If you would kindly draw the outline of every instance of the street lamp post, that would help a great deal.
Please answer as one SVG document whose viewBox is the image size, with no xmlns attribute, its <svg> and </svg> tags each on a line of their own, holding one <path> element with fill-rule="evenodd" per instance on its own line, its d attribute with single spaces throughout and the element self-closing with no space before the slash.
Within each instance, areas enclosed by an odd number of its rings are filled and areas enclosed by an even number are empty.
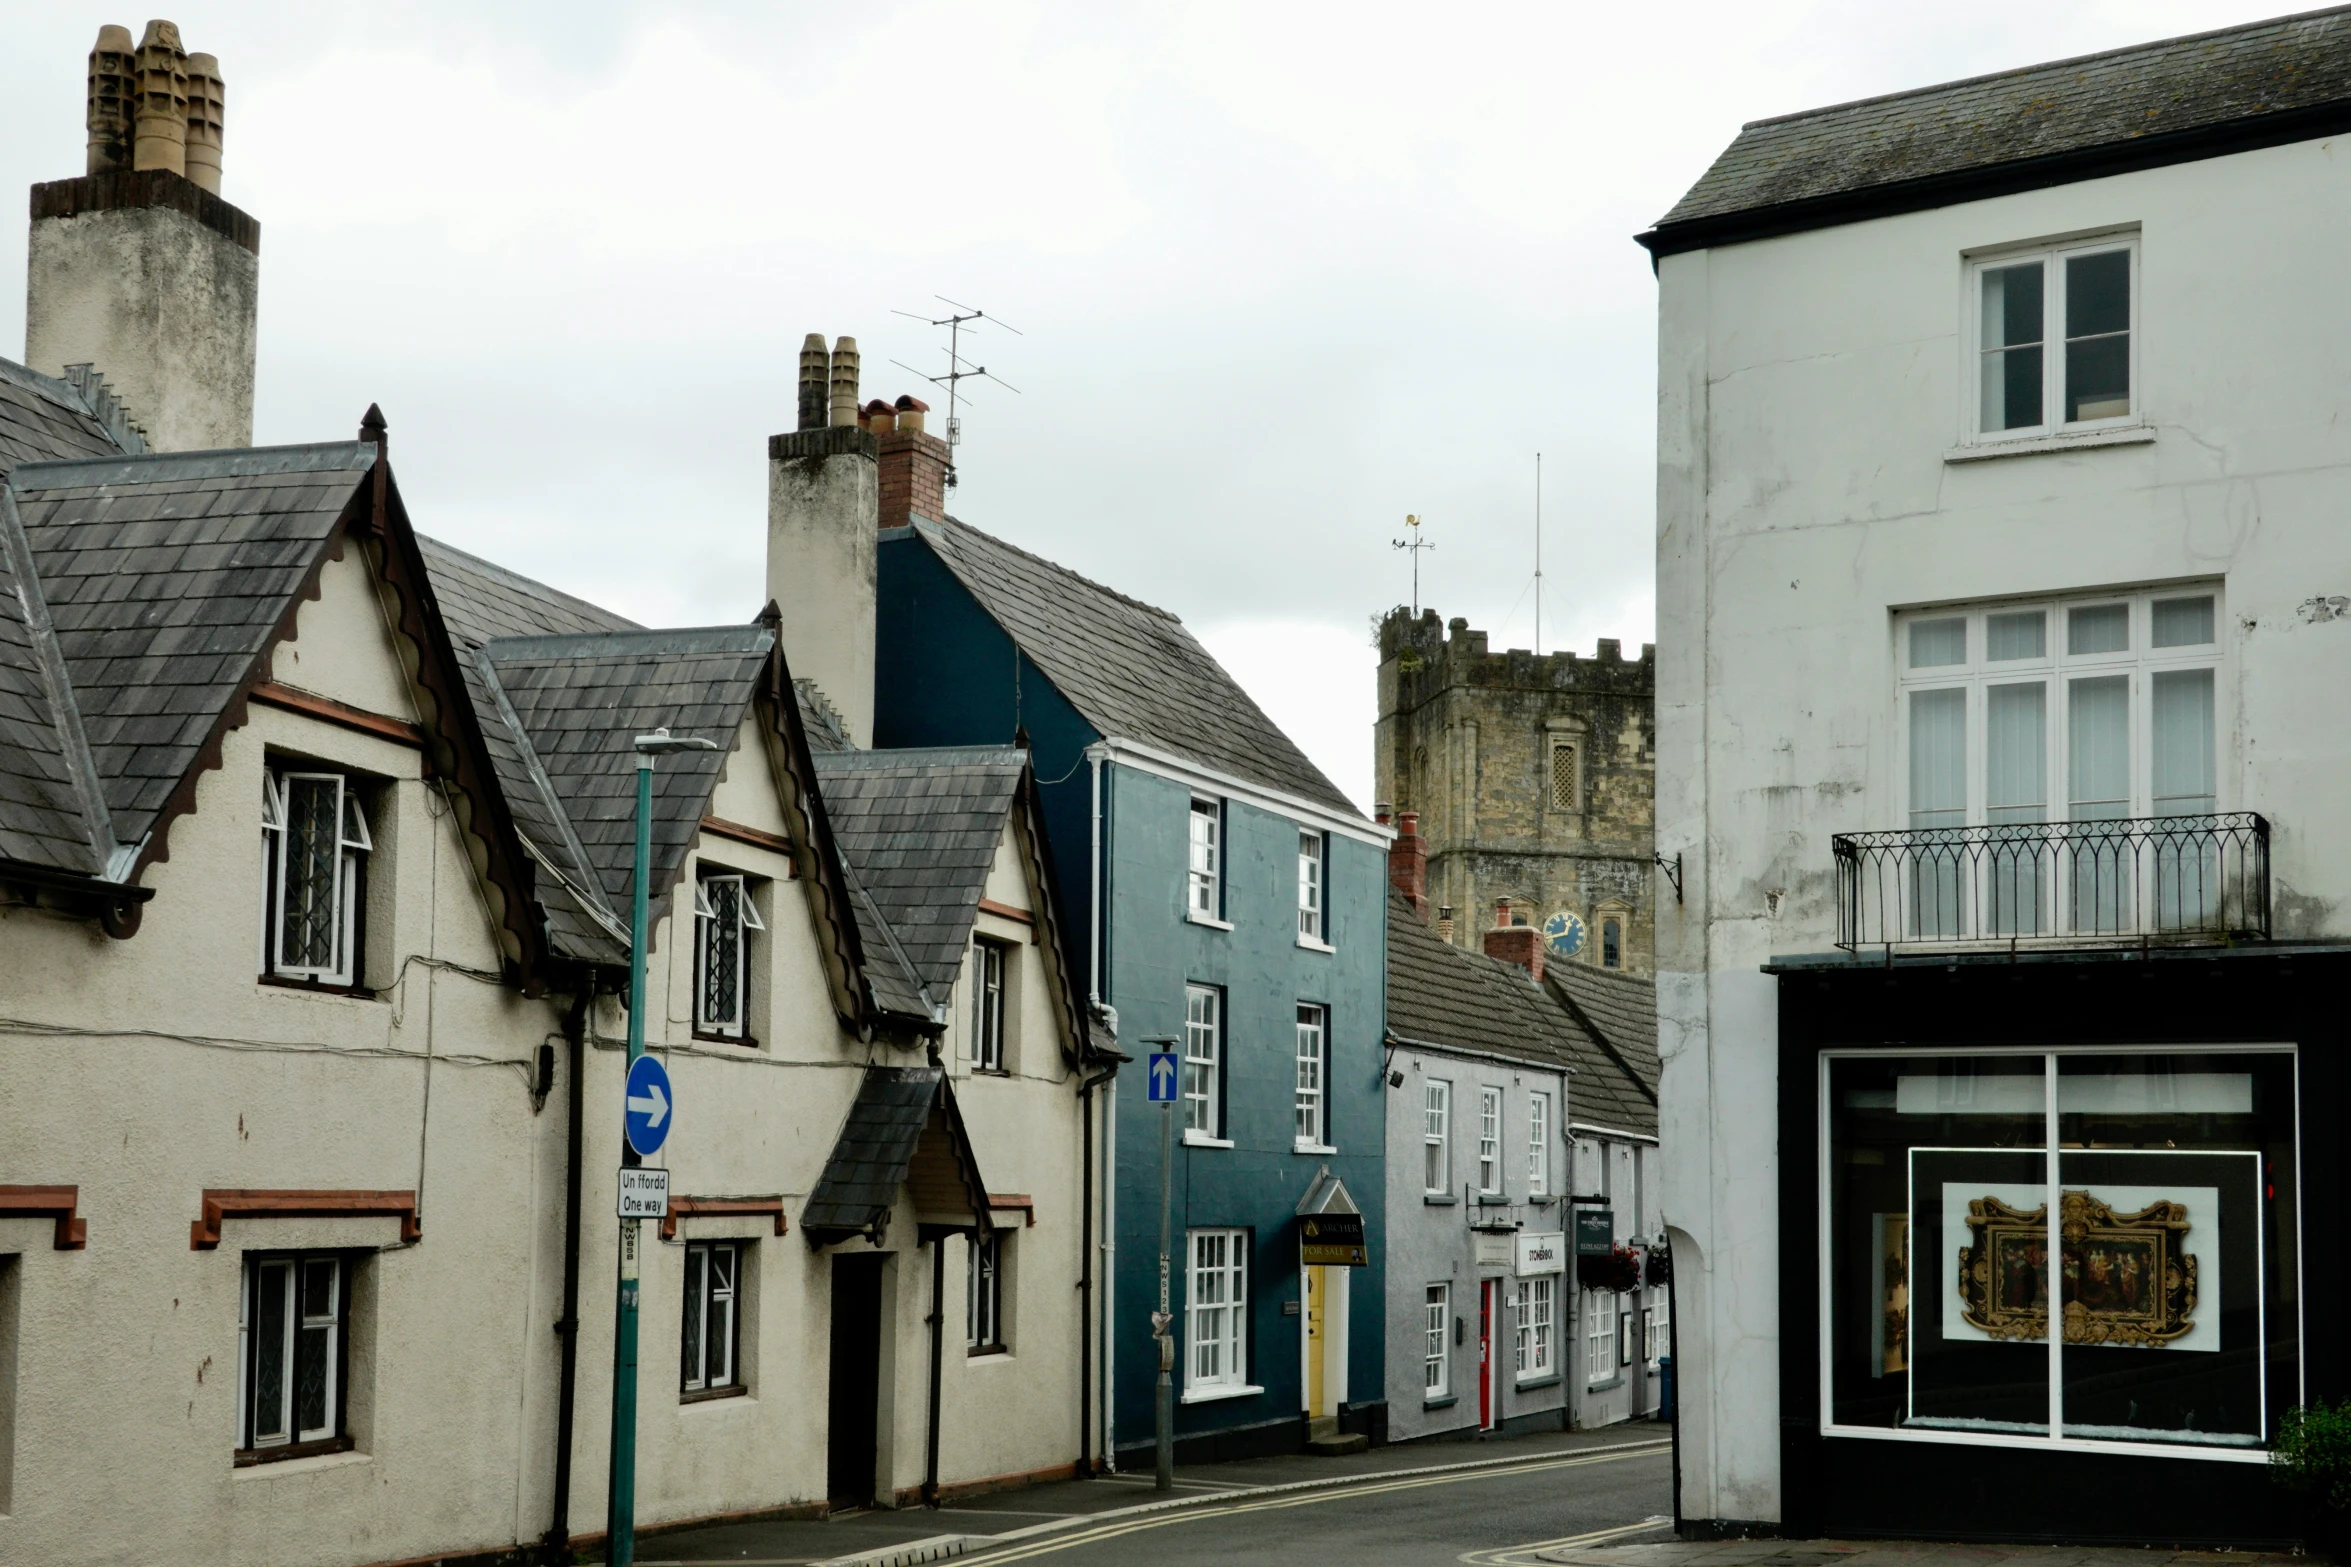
<svg viewBox="0 0 2351 1567">
<path fill-rule="evenodd" d="M 607 1519 L 607 1567 L 630 1567 L 634 1560 L 634 1501 L 639 1299 L 639 1219 L 619 1220 L 619 1257 Z M 650 868 L 650 821 L 654 757 L 685 749 L 718 749 L 713 741 L 696 737 L 672 737 L 666 727 L 635 737 L 636 795 L 626 1062 L 631 1066 L 643 1055 Z M 624 1134 L 621 1147 L 624 1166 L 639 1163 Z"/>
</svg>

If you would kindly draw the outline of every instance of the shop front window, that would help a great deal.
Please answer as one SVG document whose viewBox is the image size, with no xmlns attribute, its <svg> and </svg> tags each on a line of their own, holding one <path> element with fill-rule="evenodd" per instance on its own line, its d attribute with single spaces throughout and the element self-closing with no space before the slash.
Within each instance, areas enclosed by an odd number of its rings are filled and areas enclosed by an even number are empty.
<svg viewBox="0 0 2351 1567">
<path fill-rule="evenodd" d="M 2031 1440 L 2262 1449 L 2300 1393 L 2294 1055 L 2281 1047 L 2177 1052 L 2098 1050 L 1939 1056 L 1834 1053 L 1825 1061 L 1829 1426 Z"/>
</svg>

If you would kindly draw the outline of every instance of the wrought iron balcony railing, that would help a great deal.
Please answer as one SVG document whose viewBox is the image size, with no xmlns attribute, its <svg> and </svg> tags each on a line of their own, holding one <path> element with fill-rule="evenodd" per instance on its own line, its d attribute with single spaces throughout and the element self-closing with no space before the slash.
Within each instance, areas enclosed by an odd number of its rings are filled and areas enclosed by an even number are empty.
<svg viewBox="0 0 2351 1567">
<path fill-rule="evenodd" d="M 1840 948 L 2063 946 L 2263 940 L 2270 936 L 2269 823 L 2255 812 L 2132 819 L 1929 828 L 1836 835 L 1832 841 L 1838 879 Z"/>
</svg>

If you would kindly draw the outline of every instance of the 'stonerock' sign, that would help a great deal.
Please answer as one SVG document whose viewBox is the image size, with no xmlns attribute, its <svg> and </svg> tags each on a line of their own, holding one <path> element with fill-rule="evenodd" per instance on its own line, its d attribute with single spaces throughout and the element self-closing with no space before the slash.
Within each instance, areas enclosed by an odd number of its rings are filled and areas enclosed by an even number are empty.
<svg viewBox="0 0 2351 1567">
<path fill-rule="evenodd" d="M 1566 1264 L 1566 1240 L 1564 1232 L 1520 1232 L 1516 1237 L 1515 1272 L 1522 1277 L 1564 1274 Z"/>
</svg>

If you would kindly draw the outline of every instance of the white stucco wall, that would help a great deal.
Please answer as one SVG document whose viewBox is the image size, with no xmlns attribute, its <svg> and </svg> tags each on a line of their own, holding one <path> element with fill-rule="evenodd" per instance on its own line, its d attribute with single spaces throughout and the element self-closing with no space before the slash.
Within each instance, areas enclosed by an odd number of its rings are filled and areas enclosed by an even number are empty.
<svg viewBox="0 0 2351 1567">
<path fill-rule="evenodd" d="M 2351 622 L 2301 618 L 2305 600 L 2351 592 L 2339 537 L 2351 500 L 2351 431 L 2339 417 L 2348 356 L 2340 259 L 2351 240 L 2351 144 L 2315 141 L 1663 259 L 1659 268 L 1658 847 L 1684 856 L 1686 902 L 1661 906 L 1658 925 L 1665 1213 L 1677 1243 L 1685 1514 L 1698 1518 L 1770 1520 L 1779 1516 L 1775 996 L 1760 967 L 1772 953 L 1823 952 L 1835 942 L 1831 832 L 1903 826 L 1892 611 L 1908 606 L 2197 580 L 2223 582 L 2219 806 L 2269 817 L 2278 937 L 2340 937 L 2351 876 L 2351 827 L 2334 803 L 2351 724 Z M 2130 227 L 2139 235 L 2138 389 L 2151 443 L 1952 463 L 1975 382 L 1962 326 L 1969 250 Z"/>
</svg>

